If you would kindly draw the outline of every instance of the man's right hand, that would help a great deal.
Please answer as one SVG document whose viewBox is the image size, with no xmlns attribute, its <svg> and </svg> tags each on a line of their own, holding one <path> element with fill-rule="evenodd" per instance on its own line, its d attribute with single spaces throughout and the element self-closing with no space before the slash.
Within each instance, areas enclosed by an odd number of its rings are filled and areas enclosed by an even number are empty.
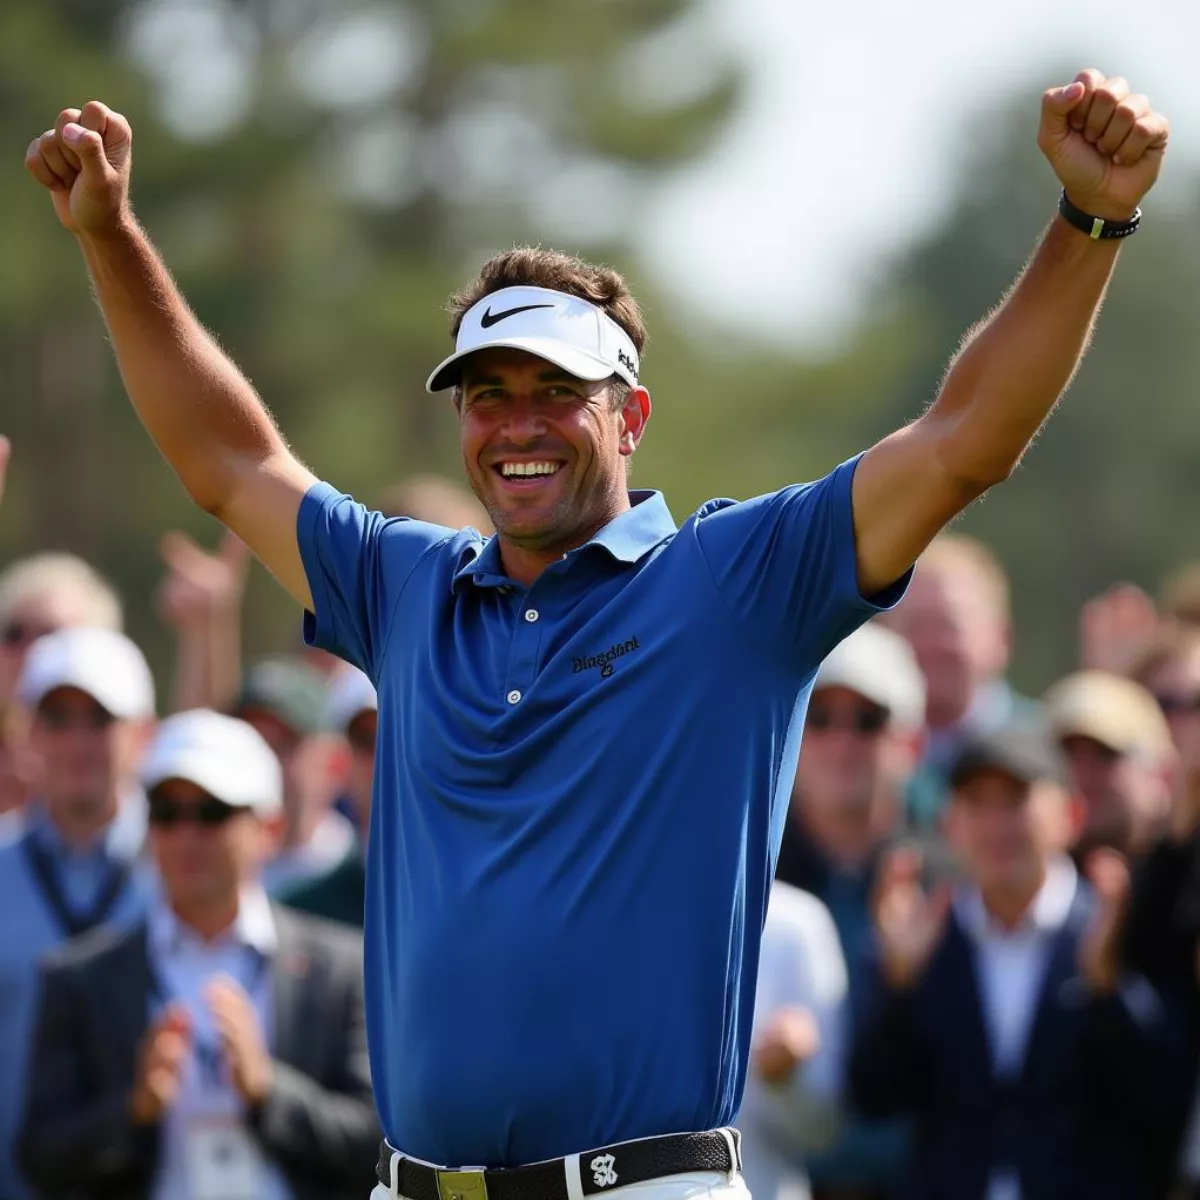
<svg viewBox="0 0 1200 1200">
<path fill-rule="evenodd" d="M 914 987 L 920 980 L 944 934 L 952 893 L 950 883 L 942 883 L 927 897 L 921 883 L 923 860 L 916 849 L 901 847 L 888 854 L 881 864 L 875 903 L 875 928 L 885 979 L 892 988 L 904 990 Z"/>
<path fill-rule="evenodd" d="M 145 1034 L 139 1048 L 134 1088 L 130 1100 L 130 1112 L 135 1124 L 145 1126 L 156 1124 L 176 1101 L 184 1066 L 191 1048 L 192 1038 L 191 1020 L 179 1005 L 169 1005 Z"/>
<path fill-rule="evenodd" d="M 132 136 L 128 120 L 94 100 L 81 109 L 64 109 L 53 127 L 32 142 L 27 151 L 26 166 L 38 181 L 50 190 L 56 214 L 65 228 L 78 235 L 97 235 L 116 229 L 128 215 Z"/>
</svg>

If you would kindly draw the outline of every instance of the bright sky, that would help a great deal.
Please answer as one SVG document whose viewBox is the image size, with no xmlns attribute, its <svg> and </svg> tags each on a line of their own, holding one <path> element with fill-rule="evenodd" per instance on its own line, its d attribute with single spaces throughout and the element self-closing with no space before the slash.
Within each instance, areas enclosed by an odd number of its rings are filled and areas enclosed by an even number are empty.
<svg viewBox="0 0 1200 1200">
<path fill-rule="evenodd" d="M 751 93 L 745 111 L 715 157 L 672 186 L 642 232 L 643 248 L 666 280 L 704 311 L 761 324 L 783 339 L 810 344 L 837 332 L 869 299 L 876 256 L 936 221 L 948 197 L 961 147 L 971 135 L 971 118 L 996 97 L 1029 88 L 1032 138 L 1041 89 L 1070 79 L 1042 79 L 1040 73 L 1062 60 L 1123 75 L 1173 120 L 1173 140 L 1163 187 L 1194 185 L 1200 163 L 1200 95 L 1195 66 L 1200 42 L 1200 2 L 1193 0 L 847 0 L 829 4 L 799 0 L 708 0 L 714 19 L 752 65 Z M 1047 213 L 1057 197 L 1048 179 Z"/>
</svg>

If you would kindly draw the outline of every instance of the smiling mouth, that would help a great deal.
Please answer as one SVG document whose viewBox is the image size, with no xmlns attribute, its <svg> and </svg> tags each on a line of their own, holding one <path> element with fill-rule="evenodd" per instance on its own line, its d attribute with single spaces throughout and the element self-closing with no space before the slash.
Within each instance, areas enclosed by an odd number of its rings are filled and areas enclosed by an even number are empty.
<svg viewBox="0 0 1200 1200">
<path fill-rule="evenodd" d="M 543 460 L 526 462 L 504 461 L 494 464 L 491 469 L 507 484 L 520 487 L 531 487 L 550 479 L 559 473 L 565 464 L 561 461 Z"/>
</svg>

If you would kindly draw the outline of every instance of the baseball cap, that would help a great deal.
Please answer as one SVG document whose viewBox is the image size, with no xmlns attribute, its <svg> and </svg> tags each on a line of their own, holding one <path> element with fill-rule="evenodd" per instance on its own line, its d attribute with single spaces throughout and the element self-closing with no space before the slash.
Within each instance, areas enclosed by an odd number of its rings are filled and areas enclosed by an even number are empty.
<svg viewBox="0 0 1200 1200">
<path fill-rule="evenodd" d="M 1074 735 L 1088 737 L 1120 754 L 1139 753 L 1154 757 L 1167 753 L 1172 745 L 1169 727 L 1153 695 L 1140 685 L 1122 676 L 1097 670 L 1075 672 L 1061 680 L 1047 692 L 1044 698 L 1049 722 L 1054 733 L 1060 739 Z"/>
<path fill-rule="evenodd" d="M 356 668 L 348 667 L 337 673 L 329 687 L 325 712 L 325 726 L 331 730 L 345 731 L 356 717 L 362 713 L 379 709 L 376 690 L 366 675 Z"/>
<path fill-rule="evenodd" d="M 868 623 L 853 632 L 832 650 L 818 670 L 813 689 L 835 686 L 845 687 L 887 710 L 893 724 L 906 729 L 918 729 L 923 725 L 925 709 L 925 683 L 910 645 L 902 636 L 880 625 Z"/>
<path fill-rule="evenodd" d="M 475 351 L 495 347 L 519 348 L 553 363 L 577 378 L 595 382 L 617 374 L 632 386 L 638 383 L 639 354 L 627 332 L 598 307 L 585 300 L 556 290 L 534 287 L 510 287 L 487 294 L 462 316 L 454 353 L 440 363 L 427 380 L 426 390 L 434 394 L 458 384 L 464 359 Z"/>
<path fill-rule="evenodd" d="M 1068 766 L 1048 727 L 1040 721 L 1013 721 L 992 730 L 971 735 L 960 748 L 951 764 L 948 776 L 951 787 L 957 787 L 968 777 L 982 770 L 999 770 L 1026 785 L 1043 780 L 1052 781 L 1066 786 L 1069 779 Z"/>
<path fill-rule="evenodd" d="M 305 736 L 321 730 L 326 701 L 326 685 L 319 673 L 299 660 L 281 657 L 264 659 L 250 666 L 245 673 L 240 694 L 234 706 L 235 713 L 250 709 L 261 709 L 271 713 L 296 733 Z"/>
<path fill-rule="evenodd" d="M 133 642 L 123 634 L 108 629 L 85 627 L 70 627 L 46 635 L 34 642 L 25 661 L 17 686 L 17 696 L 27 707 L 36 708 L 50 691 L 62 687 L 74 687 L 89 695 L 115 718 L 127 720 L 151 718 L 155 712 L 155 693 L 153 679 L 143 654 Z"/>
<path fill-rule="evenodd" d="M 253 809 L 262 816 L 273 816 L 282 810 L 282 773 L 278 759 L 258 732 L 244 721 L 209 710 L 197 709 L 167 717 L 159 726 L 141 769 L 141 783 L 148 792 L 170 778 L 187 780 L 214 797 L 234 807 Z"/>
</svg>

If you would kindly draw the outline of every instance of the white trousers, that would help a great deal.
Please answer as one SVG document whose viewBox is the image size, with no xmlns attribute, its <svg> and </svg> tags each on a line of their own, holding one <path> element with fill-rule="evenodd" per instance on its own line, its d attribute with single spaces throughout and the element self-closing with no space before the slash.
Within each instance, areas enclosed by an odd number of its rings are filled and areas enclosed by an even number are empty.
<svg viewBox="0 0 1200 1200">
<path fill-rule="evenodd" d="M 638 1183 L 613 1187 L 600 1194 L 606 1199 L 613 1196 L 619 1200 L 750 1200 L 750 1194 L 740 1172 L 699 1171 L 692 1173 L 675 1175 Z M 371 1200 L 407 1200 L 381 1183 L 372 1191 Z"/>
</svg>

